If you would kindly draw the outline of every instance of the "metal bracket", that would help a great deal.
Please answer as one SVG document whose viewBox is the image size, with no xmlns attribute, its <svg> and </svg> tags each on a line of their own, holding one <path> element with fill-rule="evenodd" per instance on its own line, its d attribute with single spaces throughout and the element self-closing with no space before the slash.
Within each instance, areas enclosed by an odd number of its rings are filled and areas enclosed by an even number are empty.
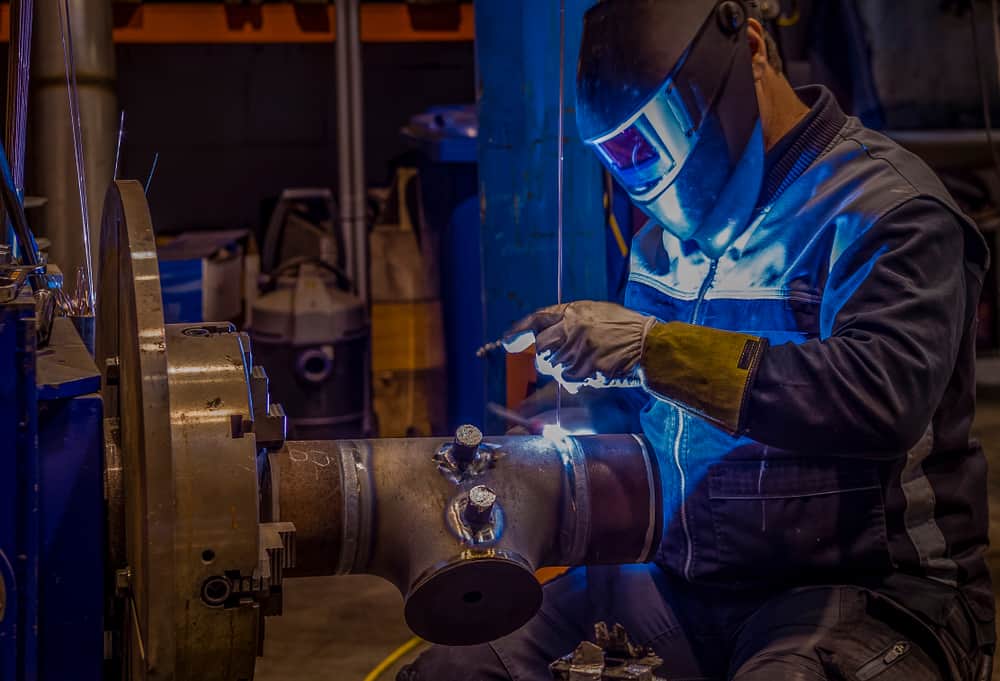
<svg viewBox="0 0 1000 681">
<path fill-rule="evenodd" d="M 617 624 L 609 631 L 606 622 L 598 622 L 595 626 L 595 643 L 584 641 L 573 652 L 550 665 L 550 670 L 557 681 L 666 681 L 654 672 L 664 663 L 650 648 L 633 645 L 621 624 Z"/>
</svg>

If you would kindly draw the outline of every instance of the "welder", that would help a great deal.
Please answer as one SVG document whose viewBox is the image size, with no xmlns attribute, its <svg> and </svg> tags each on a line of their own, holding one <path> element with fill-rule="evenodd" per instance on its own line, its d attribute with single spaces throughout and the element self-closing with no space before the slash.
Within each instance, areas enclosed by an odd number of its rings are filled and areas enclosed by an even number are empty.
<svg viewBox="0 0 1000 681">
<path fill-rule="evenodd" d="M 594 622 L 621 623 L 636 642 L 656 650 L 666 679 L 807 680 L 986 679 L 994 642 L 992 593 L 984 553 L 987 542 L 986 464 L 982 450 L 969 436 L 974 413 L 976 309 L 989 255 L 983 240 L 935 175 L 916 157 L 844 113 L 825 87 L 791 88 L 755 1 L 601 0 L 585 16 L 577 82 L 577 121 L 581 135 L 650 220 L 634 237 L 625 305 L 585 300 L 543 309 L 514 325 L 505 339 L 511 352 L 534 343 L 538 366 L 569 390 L 642 388 L 641 428 L 655 451 L 664 492 L 663 539 L 654 565 L 578 568 L 546 585 L 542 611 L 522 629 L 489 645 L 432 649 L 399 676 L 407 680 L 548 680 L 548 665 L 592 635 Z"/>
</svg>

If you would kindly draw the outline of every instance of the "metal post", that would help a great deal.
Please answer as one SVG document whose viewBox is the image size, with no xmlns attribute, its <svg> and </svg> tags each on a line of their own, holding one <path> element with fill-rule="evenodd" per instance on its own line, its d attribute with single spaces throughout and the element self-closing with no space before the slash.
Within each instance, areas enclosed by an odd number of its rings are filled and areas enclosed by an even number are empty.
<svg viewBox="0 0 1000 681">
<path fill-rule="evenodd" d="M 357 274 L 358 268 L 358 258 L 356 238 L 351 228 L 353 169 L 351 158 L 352 139 L 350 98 L 351 92 L 350 82 L 351 74 L 348 42 L 344 37 L 347 31 L 350 0 L 336 0 L 335 76 L 338 186 L 338 203 L 341 227 L 344 232 L 344 239 L 346 252 L 345 269 L 354 280 L 356 292 L 358 288 Z"/>
<path fill-rule="evenodd" d="M 370 311 L 366 193 L 364 158 L 363 95 L 360 23 L 360 0 L 339 0 L 336 4 L 336 65 L 338 180 L 338 198 L 341 226 L 347 251 L 346 268 L 354 283 L 354 290 L 364 303 L 367 315 Z M 363 428 L 366 433 L 371 433 L 373 424 L 370 389 L 370 380 L 365 378 L 365 412 Z M 366 377 L 370 375 L 370 346 L 366 354 Z"/>
<path fill-rule="evenodd" d="M 348 5 L 348 23 L 345 39 L 348 43 L 350 78 L 350 116 L 351 146 L 350 153 L 352 170 L 351 205 L 351 229 L 357 244 L 358 263 L 357 274 L 358 294 L 367 305 L 369 301 L 368 258 L 368 247 L 366 213 L 366 176 L 364 160 L 363 87 L 360 17 L 360 0 L 349 0 Z"/>
</svg>

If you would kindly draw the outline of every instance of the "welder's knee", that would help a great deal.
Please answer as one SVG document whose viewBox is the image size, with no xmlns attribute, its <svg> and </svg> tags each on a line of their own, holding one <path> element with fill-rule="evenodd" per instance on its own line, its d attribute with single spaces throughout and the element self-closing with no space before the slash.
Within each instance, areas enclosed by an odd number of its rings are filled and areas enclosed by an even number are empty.
<svg viewBox="0 0 1000 681">
<path fill-rule="evenodd" d="M 730 679 L 734 681 L 762 681 L 774 679 L 789 679 L 797 681 L 929 681 L 966 677 L 961 674 L 952 674 L 936 639 L 930 639 L 928 629 L 920 625 L 916 617 L 898 610 L 889 610 L 878 596 L 857 586 L 796 588 L 766 603 L 744 624 L 738 637 Z"/>
<path fill-rule="evenodd" d="M 927 654 L 909 641 L 901 640 L 884 649 L 877 650 L 856 641 L 842 639 L 838 641 L 826 641 L 812 650 L 805 647 L 795 652 L 787 651 L 783 654 L 765 653 L 754 657 L 744 663 L 732 677 L 730 681 L 772 681 L 779 678 L 785 681 L 939 681 L 943 678 L 941 669 Z"/>
<path fill-rule="evenodd" d="M 511 677 L 490 645 L 482 645 L 456 647 L 434 646 L 425 652 L 413 663 L 403 668 L 396 677 L 396 681 L 511 681 Z"/>
<path fill-rule="evenodd" d="M 796 655 L 786 656 L 762 656 L 752 659 L 742 666 L 732 678 L 732 681 L 772 681 L 779 679 L 786 681 L 826 681 L 831 678 L 824 670 L 818 660 Z M 842 677 L 836 676 L 832 679 L 838 679 Z"/>
</svg>

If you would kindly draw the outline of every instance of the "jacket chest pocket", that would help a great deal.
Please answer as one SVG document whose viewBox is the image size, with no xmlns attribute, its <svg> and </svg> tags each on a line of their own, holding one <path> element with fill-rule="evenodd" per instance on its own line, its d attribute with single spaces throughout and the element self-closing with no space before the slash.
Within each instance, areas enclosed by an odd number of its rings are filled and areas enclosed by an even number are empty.
<svg viewBox="0 0 1000 681">
<path fill-rule="evenodd" d="M 879 473 L 876 465 L 865 460 L 795 460 L 733 461 L 716 464 L 709 472 L 708 504 L 714 530 L 715 551 L 702 552 L 706 570 L 736 581 L 777 581 L 791 579 L 821 579 L 826 575 L 850 573 L 861 574 L 881 574 L 890 569 L 884 505 Z M 712 553 L 718 562 L 712 566 Z"/>
</svg>

